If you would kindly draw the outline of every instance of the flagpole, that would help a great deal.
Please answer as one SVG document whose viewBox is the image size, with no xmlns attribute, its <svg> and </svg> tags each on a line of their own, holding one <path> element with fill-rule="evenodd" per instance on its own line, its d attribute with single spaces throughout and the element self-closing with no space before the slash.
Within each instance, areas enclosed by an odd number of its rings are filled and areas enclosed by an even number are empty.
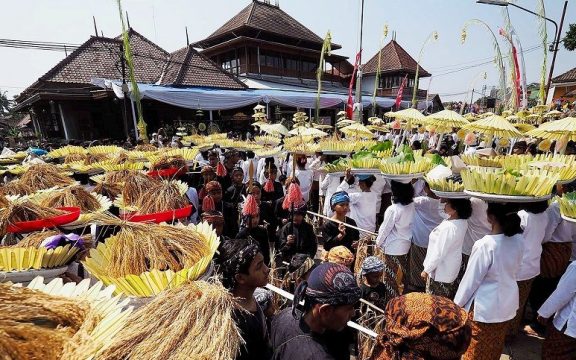
<svg viewBox="0 0 576 360">
<path fill-rule="evenodd" d="M 357 73 L 356 86 L 356 99 L 357 107 L 356 120 L 362 122 L 363 113 L 362 108 L 362 47 L 363 33 L 364 11 L 364 6 L 365 0 L 361 0 L 360 26 L 359 43 L 359 60 L 358 64 L 359 64 Z"/>
</svg>

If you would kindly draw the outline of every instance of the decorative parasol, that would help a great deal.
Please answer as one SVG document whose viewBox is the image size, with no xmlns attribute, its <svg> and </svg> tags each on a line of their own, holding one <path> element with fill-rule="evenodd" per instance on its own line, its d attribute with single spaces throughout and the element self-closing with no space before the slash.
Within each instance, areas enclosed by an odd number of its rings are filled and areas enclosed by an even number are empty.
<svg viewBox="0 0 576 360">
<path fill-rule="evenodd" d="M 539 128 L 530 131 L 525 135 L 551 140 L 561 140 L 562 138 L 567 136 L 569 140 L 576 140 L 576 117 L 568 117 L 563 119 L 550 122 L 542 124 Z"/>
<path fill-rule="evenodd" d="M 558 117 L 562 115 L 563 113 L 560 111 L 556 110 L 552 110 L 544 114 L 545 117 Z"/>
<path fill-rule="evenodd" d="M 359 137 L 365 137 L 370 138 L 374 137 L 374 135 L 369 128 L 359 123 L 355 123 L 355 124 L 350 125 L 340 129 L 341 133 L 342 132 L 348 136 Z"/>
<path fill-rule="evenodd" d="M 385 126 L 371 125 L 369 125 L 366 127 L 372 131 L 383 133 L 386 132 L 390 132 L 389 128 Z"/>
<path fill-rule="evenodd" d="M 275 124 L 264 124 L 259 127 L 262 131 L 272 135 L 282 135 L 286 136 L 289 134 L 289 130 L 283 125 L 279 123 Z"/>
<path fill-rule="evenodd" d="M 357 123 L 356 121 L 348 119 L 345 119 L 338 121 L 336 124 L 337 127 L 342 127 L 350 125 Z"/>
<path fill-rule="evenodd" d="M 425 116 L 419 111 L 413 108 L 409 108 L 407 109 L 402 110 L 392 113 L 388 113 L 387 117 L 392 117 L 397 119 L 406 120 L 410 121 L 416 124 L 424 124 L 425 122 Z"/>
<path fill-rule="evenodd" d="M 521 132 L 516 129 L 515 127 L 502 117 L 497 115 L 492 115 L 479 120 L 475 122 L 469 124 L 463 127 L 466 131 L 476 131 L 484 134 L 493 136 L 502 137 L 513 138 L 522 136 Z"/>
<path fill-rule="evenodd" d="M 293 129 L 288 132 L 289 135 L 300 136 L 301 136 L 324 137 L 329 135 L 327 133 L 317 129 L 308 127 L 301 126 Z"/>
<path fill-rule="evenodd" d="M 536 129 L 536 128 L 534 125 L 522 123 L 513 124 L 515 125 L 513 126 L 516 127 L 519 131 L 523 133 L 527 133 L 529 131 Z"/>
<path fill-rule="evenodd" d="M 468 120 L 458 113 L 454 111 L 450 110 L 442 110 L 442 111 L 426 116 L 426 125 L 430 125 L 434 126 L 438 128 L 444 128 L 448 129 L 455 128 L 461 128 L 470 123 Z"/>
</svg>

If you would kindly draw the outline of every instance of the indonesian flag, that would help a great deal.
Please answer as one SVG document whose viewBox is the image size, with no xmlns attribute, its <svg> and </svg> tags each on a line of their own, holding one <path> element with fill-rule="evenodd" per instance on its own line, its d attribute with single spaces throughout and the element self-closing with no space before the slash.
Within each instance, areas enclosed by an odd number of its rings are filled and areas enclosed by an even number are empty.
<svg viewBox="0 0 576 360">
<path fill-rule="evenodd" d="M 346 109 L 347 118 L 352 120 L 353 116 L 354 106 L 354 102 L 353 91 L 356 78 L 356 76 L 361 58 L 361 52 L 362 50 L 359 51 L 356 56 L 355 63 L 351 79 L 349 85 L 349 91 Z"/>
<path fill-rule="evenodd" d="M 407 76 L 409 75 L 406 75 L 402 82 L 398 91 L 396 99 L 395 104 L 396 109 L 399 109 L 402 99 L 403 95 L 403 92 L 407 82 Z"/>
</svg>

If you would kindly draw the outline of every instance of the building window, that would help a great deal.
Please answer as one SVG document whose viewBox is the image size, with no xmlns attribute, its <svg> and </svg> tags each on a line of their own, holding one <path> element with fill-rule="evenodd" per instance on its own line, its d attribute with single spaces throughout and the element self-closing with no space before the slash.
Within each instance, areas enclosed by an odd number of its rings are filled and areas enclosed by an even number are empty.
<svg viewBox="0 0 576 360">
<path fill-rule="evenodd" d="M 234 51 L 221 55 L 221 66 L 224 70 L 237 75 L 241 73 L 240 64 L 240 59 L 235 57 L 237 56 L 236 55 Z"/>
</svg>

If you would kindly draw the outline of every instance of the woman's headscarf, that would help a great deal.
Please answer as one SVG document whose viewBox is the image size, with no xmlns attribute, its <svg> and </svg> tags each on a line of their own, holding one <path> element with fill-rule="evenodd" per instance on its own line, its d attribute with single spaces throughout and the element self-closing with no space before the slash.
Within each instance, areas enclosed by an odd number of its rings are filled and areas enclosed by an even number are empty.
<svg viewBox="0 0 576 360">
<path fill-rule="evenodd" d="M 447 298 L 421 293 L 411 293 L 389 300 L 386 309 L 386 322 L 384 333 L 378 337 L 377 346 L 374 350 L 372 359 L 379 360 L 452 360 L 460 359 L 469 346 L 472 330 L 471 319 L 466 311 Z"/>
<path fill-rule="evenodd" d="M 350 202 L 350 198 L 347 192 L 343 191 L 338 191 L 331 196 L 330 200 L 330 204 L 331 208 L 338 204 L 345 203 L 349 203 Z"/>
</svg>

